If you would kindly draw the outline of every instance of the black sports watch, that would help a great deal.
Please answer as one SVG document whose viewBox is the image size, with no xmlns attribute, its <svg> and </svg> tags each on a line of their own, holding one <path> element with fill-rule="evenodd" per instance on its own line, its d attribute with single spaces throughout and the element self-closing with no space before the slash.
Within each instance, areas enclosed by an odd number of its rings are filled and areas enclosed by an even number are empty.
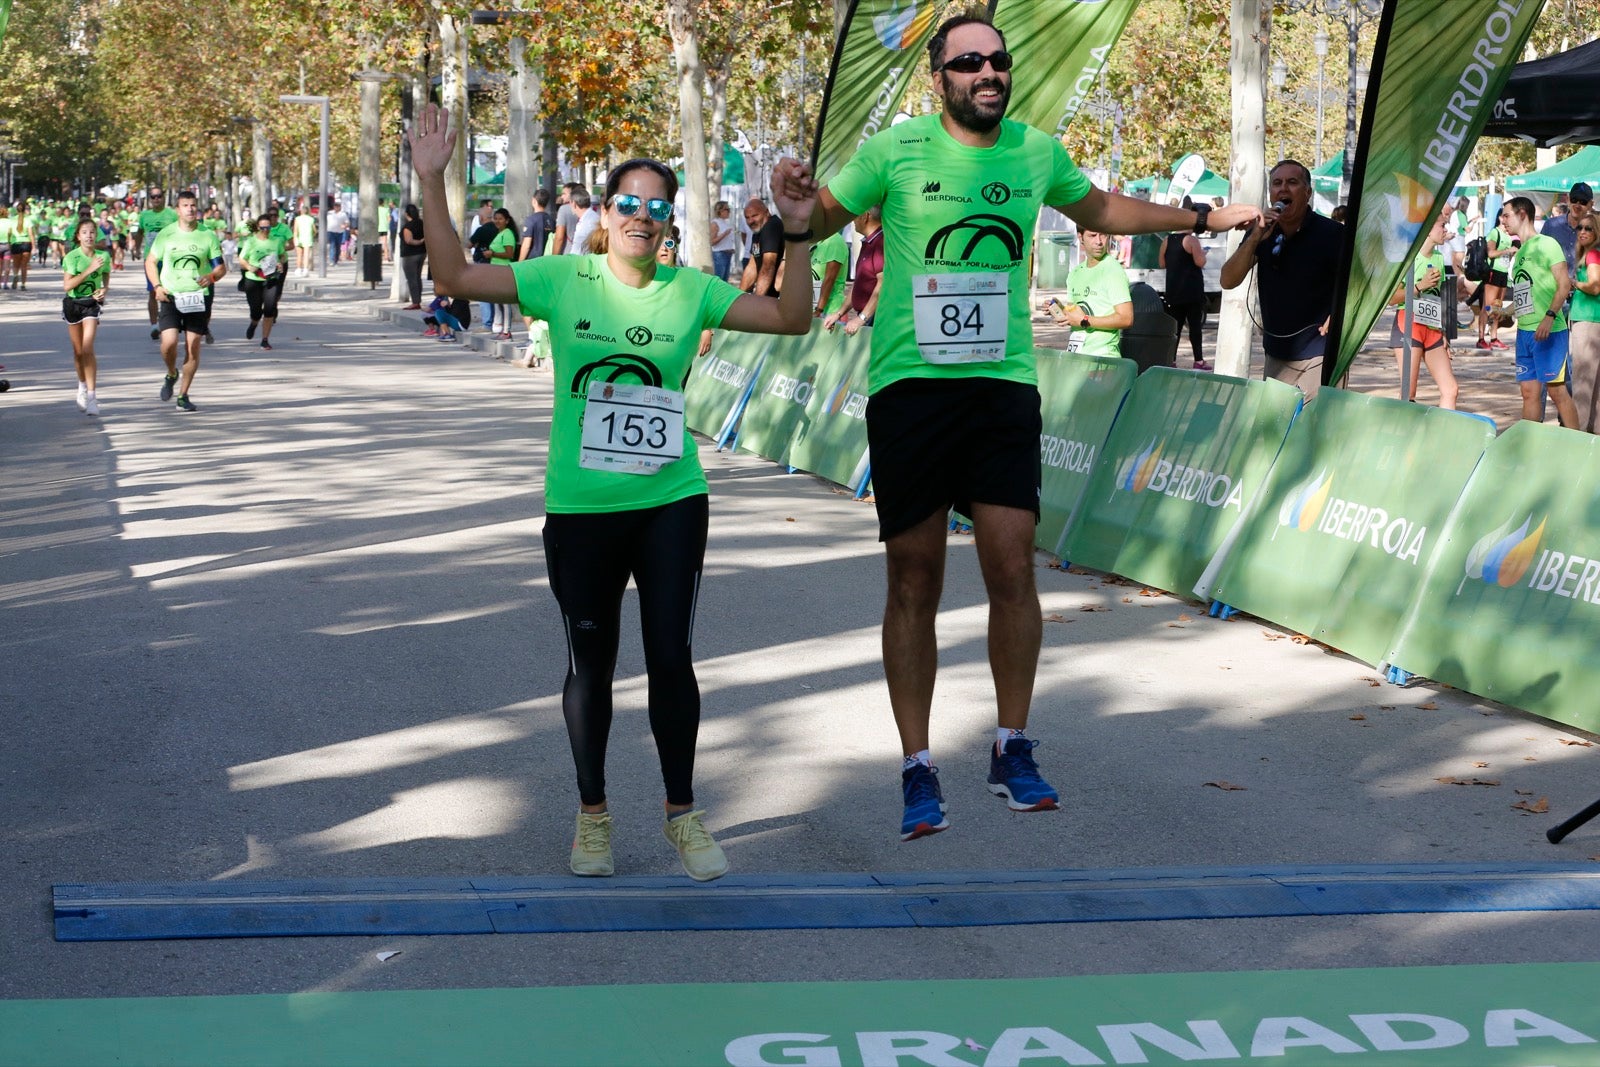
<svg viewBox="0 0 1600 1067">
<path fill-rule="evenodd" d="M 1194 206 L 1197 216 L 1191 231 L 1197 235 L 1202 235 L 1208 232 L 1208 218 L 1211 208 L 1209 204 L 1201 203 Z"/>
</svg>

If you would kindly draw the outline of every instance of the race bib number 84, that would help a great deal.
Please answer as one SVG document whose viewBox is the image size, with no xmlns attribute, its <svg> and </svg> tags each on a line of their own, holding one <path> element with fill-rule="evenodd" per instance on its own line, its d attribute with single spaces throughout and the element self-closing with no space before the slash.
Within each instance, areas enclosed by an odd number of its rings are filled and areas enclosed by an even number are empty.
<svg viewBox="0 0 1600 1067">
<path fill-rule="evenodd" d="M 585 407 L 579 461 L 581 468 L 650 476 L 683 456 L 684 434 L 684 393 L 643 384 L 591 382 Z"/>
<path fill-rule="evenodd" d="M 973 272 L 957 274 L 918 275 L 913 278 L 913 317 L 916 342 L 923 359 L 930 364 L 953 364 L 1002 361 L 1005 357 L 1008 316 L 1008 276 L 997 272 Z"/>
</svg>

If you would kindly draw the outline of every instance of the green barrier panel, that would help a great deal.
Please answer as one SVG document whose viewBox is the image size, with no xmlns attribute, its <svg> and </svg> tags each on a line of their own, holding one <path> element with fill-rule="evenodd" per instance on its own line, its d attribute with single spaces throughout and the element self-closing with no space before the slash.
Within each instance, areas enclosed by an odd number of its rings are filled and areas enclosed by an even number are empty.
<svg viewBox="0 0 1600 1067">
<path fill-rule="evenodd" d="M 1295 421 L 1253 510 L 1239 525 L 1211 586 L 1203 580 L 1197 590 L 1223 603 L 1312 636 L 1372 665 L 1387 659 L 1398 626 L 1417 593 L 1452 512 L 1482 454 L 1496 435 L 1490 422 L 1455 412 L 1339 390 L 1324 390 Z"/>
<path fill-rule="evenodd" d="M 1600 437 L 1524 421 L 1516 423 L 1488 448 L 1445 531 L 1444 540 L 1387 659 L 1396 666 L 1582 729 L 1600 730 L 1600 654 L 1600 503 L 1594 483 L 1600 456 Z"/>
<path fill-rule="evenodd" d="M 1118 358 L 1086 356 L 1057 350 L 1035 348 L 1042 407 L 1040 521 L 1036 530 L 1035 545 L 1060 556 L 1069 524 L 1084 495 L 1096 457 L 1101 453 L 1118 411 L 1139 373 L 1133 361 Z"/>
<path fill-rule="evenodd" d="M 823 352 L 814 341 L 820 332 L 820 322 L 814 320 L 811 332 L 803 336 L 780 336 L 774 337 L 755 379 L 755 384 L 739 425 L 737 448 L 787 465 L 790 445 L 804 419 L 806 408 L 814 393 Z"/>
<path fill-rule="evenodd" d="M 696 361 L 685 389 L 685 421 L 690 429 L 718 439 L 741 401 L 747 388 L 759 372 L 765 354 L 777 337 L 716 330 L 711 351 L 703 358 Z"/>
<path fill-rule="evenodd" d="M 1302 396 L 1298 389 L 1275 381 L 1257 381 L 1158 367 L 1146 371 L 1136 380 L 1092 473 L 1084 500 L 1068 531 L 1063 559 L 1092 568 L 1117 573 L 1165 590 L 1189 591 L 1262 487 Z"/>
<path fill-rule="evenodd" d="M 814 328 L 811 339 L 819 364 L 811 395 L 791 443 L 788 459 L 789 465 L 853 489 L 860 483 L 867 470 L 866 387 L 870 349 L 870 326 L 851 337 L 839 329 L 829 333 Z"/>
</svg>

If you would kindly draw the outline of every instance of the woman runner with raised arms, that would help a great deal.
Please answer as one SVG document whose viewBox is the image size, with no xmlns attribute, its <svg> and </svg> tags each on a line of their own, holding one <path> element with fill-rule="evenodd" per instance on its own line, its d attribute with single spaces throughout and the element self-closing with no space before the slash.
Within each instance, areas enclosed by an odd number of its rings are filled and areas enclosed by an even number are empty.
<svg viewBox="0 0 1600 1067">
<path fill-rule="evenodd" d="M 683 390 L 705 328 L 803 335 L 811 324 L 810 232 L 789 233 L 782 297 L 755 297 L 703 272 L 659 264 L 656 255 L 670 225 L 677 180 L 658 160 L 631 159 L 610 171 L 604 197 L 605 254 L 537 257 L 510 265 L 467 263 L 457 234 L 442 222 L 450 218 L 443 175 L 457 140 L 446 111 L 430 105 L 418 116 L 411 135 L 412 161 L 422 188 L 425 236 L 434 276 L 451 294 L 496 304 L 517 303 L 523 315 L 549 321 L 556 383 L 545 484 L 547 518 L 543 533 L 550 583 L 562 612 L 570 650 L 562 706 L 575 762 L 581 803 L 569 864 L 576 875 L 610 875 L 614 872 L 604 770 L 623 593 L 631 575 L 638 590 L 648 684 L 649 717 L 666 789 L 664 832 L 691 878 L 705 882 L 727 872 L 727 860 L 694 808 L 692 778 L 700 703 L 690 644 L 708 526 L 708 487 L 693 441 L 683 424 Z M 777 196 L 777 206 L 790 231 L 804 227 L 815 205 L 816 186 L 804 164 L 781 163 L 783 188 L 810 193 L 801 199 Z"/>
</svg>

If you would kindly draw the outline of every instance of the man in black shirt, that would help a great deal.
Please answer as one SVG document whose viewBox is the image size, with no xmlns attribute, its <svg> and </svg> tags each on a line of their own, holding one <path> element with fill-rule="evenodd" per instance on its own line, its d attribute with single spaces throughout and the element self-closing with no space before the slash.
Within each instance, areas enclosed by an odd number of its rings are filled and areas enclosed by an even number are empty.
<svg viewBox="0 0 1600 1067">
<path fill-rule="evenodd" d="M 753 197 L 744 208 L 745 219 L 753 235 L 750 257 L 746 264 L 740 288 L 759 296 L 778 295 L 777 279 L 784 249 L 783 222 L 778 216 L 771 214 L 765 202 Z"/>
<path fill-rule="evenodd" d="M 1265 376 L 1299 386 L 1309 399 L 1320 387 L 1326 336 L 1331 316 L 1344 231 L 1340 225 L 1310 209 L 1312 189 L 1310 170 L 1297 161 L 1286 159 L 1272 168 L 1268 192 L 1274 206 L 1263 214 L 1260 225 L 1251 229 L 1221 270 L 1222 288 L 1235 289 L 1256 269 L 1266 363 Z"/>
<path fill-rule="evenodd" d="M 548 191 L 541 188 L 534 193 L 531 203 L 533 210 L 523 219 L 520 232 L 521 240 L 518 259 L 524 260 L 543 255 L 546 248 L 547 239 L 553 229 L 554 224 L 548 212 L 548 206 L 550 198 Z"/>
</svg>

